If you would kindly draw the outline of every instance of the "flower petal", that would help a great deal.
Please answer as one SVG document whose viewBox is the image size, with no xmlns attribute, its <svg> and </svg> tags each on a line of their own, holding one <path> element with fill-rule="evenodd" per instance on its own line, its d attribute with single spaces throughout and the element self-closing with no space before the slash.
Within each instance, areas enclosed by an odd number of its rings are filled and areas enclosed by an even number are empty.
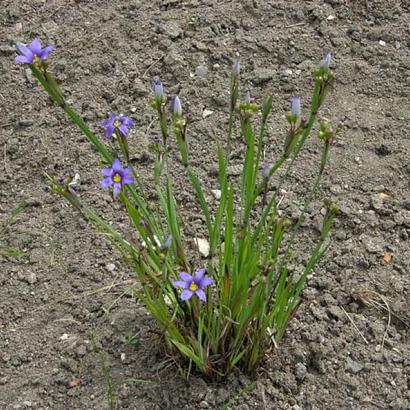
<svg viewBox="0 0 410 410">
<path fill-rule="evenodd" d="M 30 45 L 30 47 L 29 47 L 33 54 L 39 55 L 41 52 L 41 48 L 42 48 L 40 40 L 36 39 L 34 39 Z"/>
<path fill-rule="evenodd" d="M 111 138 L 113 134 L 115 129 L 113 125 L 108 125 L 106 128 L 105 134 L 107 138 Z"/>
<path fill-rule="evenodd" d="M 121 183 L 115 182 L 114 181 L 114 186 L 113 191 L 114 197 L 118 196 L 118 195 L 121 191 L 122 188 Z"/>
<path fill-rule="evenodd" d="M 112 170 L 116 173 L 120 173 L 122 170 L 122 166 L 121 161 L 117 158 L 113 160 L 112 166 Z"/>
<path fill-rule="evenodd" d="M 202 279 L 205 274 L 206 271 L 205 268 L 201 268 L 195 273 L 194 280 L 197 284 L 201 283 Z"/>
<path fill-rule="evenodd" d="M 206 294 L 202 291 L 204 290 L 198 289 L 195 292 L 195 293 L 202 301 L 206 301 Z"/>
<path fill-rule="evenodd" d="M 129 167 L 123 170 L 123 177 L 128 176 L 126 175 L 131 175 L 133 171 L 132 172 L 132 168 Z"/>
<path fill-rule="evenodd" d="M 30 58 L 24 55 L 20 55 L 15 58 L 15 62 L 20 63 L 27 64 L 31 64 L 33 60 L 33 58 Z"/>
<path fill-rule="evenodd" d="M 44 59 L 47 58 L 48 54 L 54 50 L 55 48 L 55 46 L 53 45 L 49 45 L 42 49 L 38 55 L 38 56 L 40 59 Z"/>
<path fill-rule="evenodd" d="M 113 183 L 113 181 L 111 177 L 109 177 L 105 178 L 101 183 L 101 187 L 103 188 L 106 188 L 112 185 Z"/>
<path fill-rule="evenodd" d="M 125 125 L 121 124 L 118 128 L 121 133 L 122 134 L 126 136 L 127 134 L 128 136 L 129 131 L 127 127 Z"/>
<path fill-rule="evenodd" d="M 108 177 L 112 177 L 114 173 L 112 169 L 113 168 L 102 168 L 101 170 L 102 174 Z"/>
<path fill-rule="evenodd" d="M 121 120 L 122 124 L 126 126 L 127 127 L 132 127 L 134 124 L 133 120 L 129 117 L 122 117 Z"/>
<path fill-rule="evenodd" d="M 193 280 L 193 279 L 191 275 L 189 273 L 185 272 L 179 272 L 179 277 L 184 281 L 189 282 L 189 285 Z"/>
<path fill-rule="evenodd" d="M 211 277 L 207 276 L 205 276 L 201 281 L 201 286 L 200 286 L 202 289 L 208 286 L 213 284 L 214 282 L 214 281 Z"/>
<path fill-rule="evenodd" d="M 132 184 L 134 183 L 134 179 L 132 175 L 123 175 L 122 180 L 123 184 Z"/>
<path fill-rule="evenodd" d="M 175 287 L 179 287 L 185 289 L 187 288 L 187 283 L 184 281 L 172 281 L 172 283 Z"/>
<path fill-rule="evenodd" d="M 111 113 L 108 118 L 100 122 L 101 126 L 105 127 L 109 125 L 113 125 L 113 124 L 115 120 L 116 115 L 113 113 Z"/>
<path fill-rule="evenodd" d="M 33 52 L 24 44 L 22 43 L 18 43 L 17 46 L 18 50 L 24 55 L 31 58 L 31 60 L 34 56 Z"/>
<path fill-rule="evenodd" d="M 191 291 L 187 289 L 185 289 L 181 294 L 181 300 L 185 301 L 189 299 L 193 296 L 194 292 Z"/>
</svg>

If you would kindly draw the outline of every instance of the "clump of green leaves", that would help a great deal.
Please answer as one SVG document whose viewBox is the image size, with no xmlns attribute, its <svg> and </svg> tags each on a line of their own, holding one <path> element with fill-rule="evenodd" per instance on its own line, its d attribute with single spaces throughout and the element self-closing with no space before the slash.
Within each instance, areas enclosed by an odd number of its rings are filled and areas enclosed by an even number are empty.
<svg viewBox="0 0 410 410">
<path fill-rule="evenodd" d="M 155 158 L 153 180 L 158 202 L 149 201 L 136 169 L 128 161 L 127 130 L 121 131 L 121 121 L 131 121 L 120 116 L 111 116 L 105 123 L 107 135 L 114 136 L 114 148 L 108 146 L 92 133 L 79 115 L 65 101 L 42 60 L 29 64 L 34 75 L 52 98 L 74 121 L 97 150 L 106 165 L 104 186 L 113 185 L 116 198 L 122 203 L 136 234 L 132 239 L 128 239 L 81 201 L 70 178 L 62 182 L 48 175 L 51 189 L 64 197 L 109 240 L 138 277 L 140 286 L 133 291 L 157 321 L 167 350 L 177 359 L 192 365 L 208 377 L 224 377 L 237 367 L 249 372 L 254 371 L 267 349 L 280 341 L 288 324 L 301 302 L 301 296 L 307 277 L 328 247 L 327 240 L 337 209 L 329 199 L 325 200 L 325 213 L 320 234 L 302 271 L 291 268 L 295 241 L 309 206 L 317 191 L 328 160 L 330 147 L 336 133 L 325 120 L 319 124 L 318 138 L 323 141 L 321 159 L 318 163 L 317 176 L 303 203 L 299 219 L 294 224 L 279 212 L 279 192 L 316 122 L 319 110 L 333 81 L 329 53 L 313 73 L 314 86 L 308 116 L 302 116 L 300 98 L 294 96 L 287 119 L 289 126 L 283 137 L 283 153 L 271 164 L 264 162 L 265 141 L 267 126 L 272 109 L 272 97 L 266 97 L 260 105 L 247 93 L 244 101 L 240 101 L 240 62 L 233 65 L 230 81 L 230 112 L 226 141 L 218 141 L 215 160 L 218 164 L 219 203 L 214 210 L 209 206 L 202 184 L 190 159 L 196 154 L 189 149 L 188 133 L 192 118 L 184 114 L 179 96 L 168 99 L 159 80 L 154 83 L 154 97 L 151 104 L 157 115 L 159 136 L 150 146 Z M 174 192 L 170 151 L 173 144 L 177 147 L 189 183 L 202 211 L 210 253 L 199 262 L 189 249 L 178 205 L 178 192 Z M 238 180 L 229 177 L 228 171 L 231 161 L 232 140 L 244 147 L 242 174 Z M 271 193 L 273 177 L 284 167 L 274 189 Z M 123 169 L 119 160 L 120 156 L 129 168 Z M 239 132 L 233 133 L 237 123 Z"/>
</svg>

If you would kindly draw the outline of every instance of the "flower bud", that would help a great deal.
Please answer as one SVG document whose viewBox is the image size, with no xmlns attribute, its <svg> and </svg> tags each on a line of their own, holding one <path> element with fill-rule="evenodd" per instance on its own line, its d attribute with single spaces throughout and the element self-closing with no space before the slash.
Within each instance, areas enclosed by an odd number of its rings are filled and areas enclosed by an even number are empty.
<svg viewBox="0 0 410 410">
<path fill-rule="evenodd" d="M 173 96 L 171 102 L 171 111 L 176 115 L 181 116 L 182 114 L 182 107 L 181 102 L 178 96 Z"/>
<path fill-rule="evenodd" d="M 328 69 L 330 68 L 331 60 L 331 53 L 327 53 L 322 61 L 321 60 L 320 66 L 326 69 Z"/>
<path fill-rule="evenodd" d="M 239 59 L 235 61 L 232 66 L 232 74 L 236 76 L 239 76 L 240 72 L 240 61 Z"/>
<path fill-rule="evenodd" d="M 160 248 L 161 250 L 165 250 L 169 248 L 170 247 L 172 243 L 173 237 L 170 233 L 166 238 L 164 242 L 163 243 Z"/>
<path fill-rule="evenodd" d="M 293 96 L 291 100 L 291 112 L 293 116 L 297 118 L 300 116 L 301 112 L 301 100 L 299 96 Z"/>
<path fill-rule="evenodd" d="M 268 161 L 265 161 L 264 167 L 263 170 L 263 176 L 265 180 L 268 180 L 269 179 L 270 169 L 270 165 Z"/>
<path fill-rule="evenodd" d="M 154 88 L 154 94 L 156 98 L 162 100 L 163 98 L 163 87 L 162 83 L 159 79 L 154 81 L 154 85 L 153 90 Z"/>
</svg>

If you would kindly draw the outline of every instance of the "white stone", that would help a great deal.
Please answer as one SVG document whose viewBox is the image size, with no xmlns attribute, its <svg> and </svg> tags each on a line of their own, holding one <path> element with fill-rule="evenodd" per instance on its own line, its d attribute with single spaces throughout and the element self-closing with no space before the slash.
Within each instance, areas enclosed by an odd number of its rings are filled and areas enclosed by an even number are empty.
<svg viewBox="0 0 410 410">
<path fill-rule="evenodd" d="M 380 40 L 379 43 L 379 45 L 384 46 L 386 46 L 386 42 L 382 40 Z"/>
<path fill-rule="evenodd" d="M 213 111 L 206 109 L 204 109 L 202 113 L 202 117 L 205 118 L 206 118 L 213 114 Z"/>
<path fill-rule="evenodd" d="M 109 263 L 106 265 L 106 269 L 110 272 L 113 272 L 114 271 L 116 267 L 115 264 L 111 263 Z"/>
<path fill-rule="evenodd" d="M 205 239 L 201 238 L 194 238 L 194 241 L 198 249 L 202 256 L 207 257 L 209 256 L 210 248 L 209 242 Z"/>
<path fill-rule="evenodd" d="M 218 200 L 221 198 L 221 190 L 217 189 L 213 190 L 211 190 L 212 193 L 214 197 Z"/>
</svg>

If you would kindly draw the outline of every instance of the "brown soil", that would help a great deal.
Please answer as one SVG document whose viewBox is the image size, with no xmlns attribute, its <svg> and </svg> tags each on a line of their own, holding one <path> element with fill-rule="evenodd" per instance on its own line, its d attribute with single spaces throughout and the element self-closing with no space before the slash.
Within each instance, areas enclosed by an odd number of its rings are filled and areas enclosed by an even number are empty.
<svg viewBox="0 0 410 410">
<path fill-rule="evenodd" d="M 0 236 L 0 409 L 109 409 L 102 360 L 108 368 L 118 409 L 219 409 L 228 404 L 234 409 L 410 409 L 410 349 L 409 345 L 410 307 L 410 196 L 410 114 L 409 107 L 410 75 L 410 7 L 408 1 L 390 0 L 266 1 L 166 0 L 162 1 L 2 0 L 0 12 L 0 144 L 0 214 L 3 227 L 17 203 L 26 200 L 27 206 Z M 237 372 L 225 384 L 212 384 L 193 374 L 186 383 L 162 351 L 151 316 L 130 295 L 135 276 L 123 267 L 110 247 L 63 200 L 45 193 L 43 170 L 62 177 L 73 169 L 82 174 L 81 197 L 121 228 L 127 225 L 126 217 L 99 186 L 98 156 L 61 111 L 52 105 L 26 69 L 14 64 L 15 42 L 37 38 L 58 45 L 51 57 L 52 69 L 63 84 L 65 93 L 93 129 L 111 109 L 131 115 L 138 124 L 129 138 L 138 168 L 148 182 L 153 166 L 147 143 L 155 128 L 147 129 L 154 116 L 148 104 L 153 77 L 160 76 L 169 93 L 180 92 L 185 108 L 199 120 L 191 130 L 192 151 L 198 153 L 195 165 L 212 202 L 211 189 L 217 189 L 213 137 L 224 138 L 228 100 L 228 80 L 231 60 L 241 56 L 243 88 L 249 88 L 258 102 L 266 94 L 275 94 L 273 118 L 270 123 L 270 159 L 282 149 L 283 116 L 291 95 L 300 94 L 305 102 L 311 90 L 311 70 L 327 51 L 333 52 L 336 81 L 322 115 L 343 126 L 341 135 L 331 154 L 331 162 L 321 187 L 339 203 L 341 210 L 333 235 L 333 245 L 310 279 L 301 308 L 289 327 L 280 348 L 269 353 L 254 380 Z M 297 198 L 306 191 L 319 162 L 319 142 L 310 140 L 286 190 L 283 208 L 292 217 L 299 213 Z M 192 235 L 203 226 L 193 194 L 184 188 L 184 176 L 179 177 L 179 203 L 186 217 L 186 236 Z M 317 234 L 319 197 L 303 229 L 300 251 L 308 250 L 309 238 Z M 92 339 L 103 349 L 100 356 L 94 350 Z M 204 107 L 214 112 L 202 120 Z"/>
</svg>

